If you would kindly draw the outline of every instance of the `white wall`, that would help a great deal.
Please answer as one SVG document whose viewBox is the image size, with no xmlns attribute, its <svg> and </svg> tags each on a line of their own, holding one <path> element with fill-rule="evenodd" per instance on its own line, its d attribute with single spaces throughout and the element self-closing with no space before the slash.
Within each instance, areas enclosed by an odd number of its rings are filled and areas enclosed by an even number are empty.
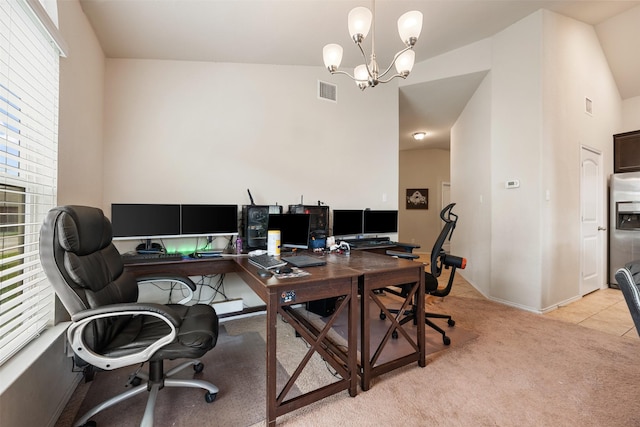
<svg viewBox="0 0 640 427">
<path fill-rule="evenodd" d="M 570 299 L 579 297 L 580 256 L 579 249 L 579 158 L 581 144 L 602 151 L 605 177 L 611 172 L 612 134 L 634 127 L 639 109 L 637 100 L 628 100 L 622 108 L 617 90 L 593 27 L 551 12 L 540 10 L 490 38 L 421 63 L 418 76 L 434 80 L 490 68 L 490 73 L 469 102 L 452 130 L 451 163 L 452 198 L 458 202 L 459 225 L 452 243 L 452 251 L 469 259 L 468 268 L 459 272 L 489 298 L 532 311 L 544 311 Z M 594 115 L 585 115 L 584 96 L 589 96 L 594 102 Z M 505 182 L 512 179 L 521 181 L 518 189 L 505 190 Z M 606 271 L 606 253 L 602 264 Z M 606 192 L 606 179 L 601 189 Z"/>
<path fill-rule="evenodd" d="M 640 130 L 640 97 L 636 97 L 627 99 L 622 102 L 622 122 L 621 127 L 618 133 Z"/>
<path fill-rule="evenodd" d="M 593 27 L 558 14 L 543 12 L 543 23 L 544 64 L 543 73 L 543 115 L 541 191 L 537 198 L 543 201 L 541 213 L 543 218 L 542 237 L 542 299 L 540 308 L 545 309 L 579 295 L 580 274 L 582 270 L 580 256 L 580 149 L 582 145 L 601 153 L 603 172 L 601 187 L 602 205 L 600 209 L 603 226 L 607 224 L 607 180 L 613 169 L 613 152 L 612 135 L 620 128 L 621 104 L 617 87 Z M 606 237 L 603 233 L 603 250 L 601 254 L 602 287 L 606 286 L 607 278 L 606 257 Z M 593 113 L 588 115 L 585 111 L 585 96 L 593 101 Z M 550 201 L 545 200 L 546 190 L 550 195 Z"/>
<path fill-rule="evenodd" d="M 451 200 L 458 202 L 454 210 L 459 216 L 451 251 L 455 254 L 468 259 L 467 268 L 459 272 L 484 295 L 490 295 L 491 273 L 491 234 L 492 195 L 491 174 L 492 166 L 491 143 L 491 88 L 492 74 L 489 73 L 475 92 L 451 130 Z"/>
<path fill-rule="evenodd" d="M 330 76 L 322 67 L 304 67 L 142 60 L 108 59 L 105 78 L 104 187 L 103 208 L 109 212 L 111 203 L 137 202 L 214 203 L 250 204 L 246 191 L 249 187 L 257 204 L 298 204 L 303 196 L 305 204 L 316 204 L 319 200 L 334 208 L 396 208 L 398 175 L 398 87 L 390 83 L 361 93 L 350 80 Z M 338 104 L 319 100 L 316 95 L 318 78 L 338 85 Z"/>
</svg>

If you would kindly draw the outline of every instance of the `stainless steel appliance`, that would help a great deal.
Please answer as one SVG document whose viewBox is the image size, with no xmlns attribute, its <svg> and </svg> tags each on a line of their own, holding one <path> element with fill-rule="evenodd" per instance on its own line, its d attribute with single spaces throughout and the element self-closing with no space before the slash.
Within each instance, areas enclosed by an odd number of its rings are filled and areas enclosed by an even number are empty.
<svg viewBox="0 0 640 427">
<path fill-rule="evenodd" d="M 612 175 L 610 187 L 610 229 L 609 237 L 610 241 L 609 248 L 609 284 L 613 287 L 619 287 L 615 278 L 615 272 L 627 263 L 633 260 L 640 259 L 640 172 L 627 172 Z"/>
</svg>

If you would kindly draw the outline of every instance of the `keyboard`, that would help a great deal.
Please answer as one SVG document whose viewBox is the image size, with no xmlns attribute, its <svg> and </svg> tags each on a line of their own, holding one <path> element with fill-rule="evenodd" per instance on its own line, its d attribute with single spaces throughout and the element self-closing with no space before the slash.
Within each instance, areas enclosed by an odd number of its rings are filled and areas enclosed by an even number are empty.
<svg viewBox="0 0 640 427">
<path fill-rule="evenodd" d="M 251 256 L 248 258 L 250 263 L 260 268 L 269 270 L 275 268 L 286 265 L 287 263 L 271 255 L 265 254 L 261 254 L 263 255 Z"/>
<path fill-rule="evenodd" d="M 141 254 L 125 254 L 121 256 L 122 260 L 125 265 L 128 264 L 155 262 L 180 261 L 183 259 L 182 254 L 172 253 L 173 254 L 165 253 L 143 253 Z"/>
</svg>

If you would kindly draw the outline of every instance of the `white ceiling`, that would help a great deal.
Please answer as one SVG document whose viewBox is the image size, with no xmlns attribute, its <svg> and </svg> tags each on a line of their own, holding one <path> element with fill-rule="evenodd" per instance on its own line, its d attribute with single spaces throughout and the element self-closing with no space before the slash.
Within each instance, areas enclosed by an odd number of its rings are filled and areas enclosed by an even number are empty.
<svg viewBox="0 0 640 427">
<path fill-rule="evenodd" d="M 328 43 L 339 43 L 344 47 L 343 69 L 349 69 L 363 62 L 348 33 L 346 20 L 349 11 L 356 6 L 372 7 L 372 1 L 334 0 L 80 0 L 83 9 L 95 31 L 107 57 L 314 66 L 322 67 L 322 47 Z M 376 0 L 375 5 L 375 48 L 378 61 L 385 67 L 402 45 L 396 27 L 397 18 L 408 10 L 420 10 L 424 16 L 423 31 L 415 49 L 418 62 L 490 36 L 541 8 L 552 10 L 595 26 L 623 99 L 640 96 L 640 62 L 637 43 L 640 38 L 640 1 L 608 1 L 448 0 Z M 431 147 L 447 148 L 449 141 L 449 129 L 476 88 L 484 75 L 473 75 L 405 87 L 400 89 L 400 135 L 407 135 L 418 129 L 430 129 L 433 135 L 420 145 L 414 144 L 405 137 L 400 140 L 400 149 Z M 370 51 L 369 43 L 365 42 L 368 55 Z"/>
</svg>

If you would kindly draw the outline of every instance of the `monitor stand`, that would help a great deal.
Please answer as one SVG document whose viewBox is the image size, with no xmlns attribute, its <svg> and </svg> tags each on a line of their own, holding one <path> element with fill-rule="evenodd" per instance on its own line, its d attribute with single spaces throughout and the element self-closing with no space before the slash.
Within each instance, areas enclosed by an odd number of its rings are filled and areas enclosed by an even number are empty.
<svg viewBox="0 0 640 427">
<path fill-rule="evenodd" d="M 159 253 L 163 252 L 163 249 L 161 245 L 157 243 L 153 243 L 152 244 L 151 239 L 145 239 L 145 242 L 138 245 L 136 248 L 137 253 Z"/>
</svg>

